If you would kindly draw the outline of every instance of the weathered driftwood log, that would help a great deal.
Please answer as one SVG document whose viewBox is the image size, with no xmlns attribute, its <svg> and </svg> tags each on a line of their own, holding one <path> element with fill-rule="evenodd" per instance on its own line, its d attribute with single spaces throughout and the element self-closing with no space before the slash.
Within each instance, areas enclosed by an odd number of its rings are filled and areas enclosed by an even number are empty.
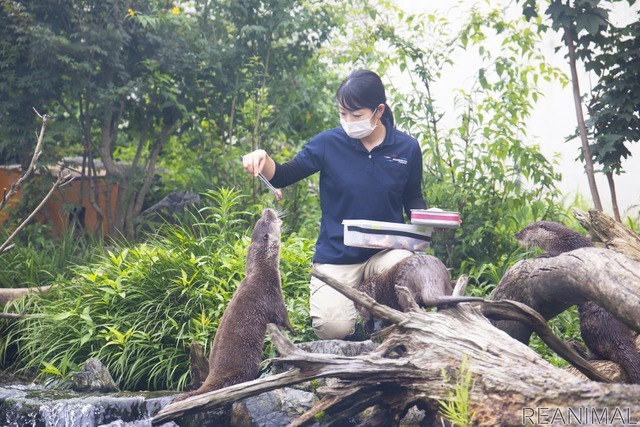
<svg viewBox="0 0 640 427">
<path fill-rule="evenodd" d="M 574 215 L 585 229 L 590 233 L 594 240 L 602 242 L 610 249 L 623 254 L 633 259 L 640 263 L 640 236 L 624 225 L 603 213 L 596 210 L 589 210 L 588 214 L 577 209 L 573 209 Z"/>
<path fill-rule="evenodd" d="M 469 392 L 469 402 L 473 414 L 473 422 L 484 425 L 542 424 L 563 419 L 582 424 L 594 423 L 594 414 L 602 422 L 627 423 L 640 421 L 640 405 L 637 398 L 640 385 L 608 384 L 585 381 L 551 365 L 525 345 L 514 340 L 491 324 L 483 314 L 483 306 L 500 305 L 489 302 L 467 303 L 438 312 L 413 311 L 402 313 L 380 305 L 366 296 L 332 281 L 327 281 L 330 285 L 372 311 L 375 316 L 395 324 L 381 333 L 382 343 L 373 353 L 350 358 L 309 353 L 299 350 L 278 330 L 270 330 L 273 340 L 282 357 L 274 359 L 273 363 L 289 370 L 273 377 L 241 384 L 167 406 L 156 415 L 153 422 L 158 423 L 173 419 L 189 411 L 211 409 L 258 393 L 323 377 L 333 377 L 341 380 L 319 403 L 293 425 L 303 425 L 311 420 L 322 410 L 327 426 L 375 405 L 380 411 L 365 423 L 388 425 L 400 419 L 406 409 L 414 404 L 434 415 L 440 404 L 455 395 L 456 381 L 460 376 L 460 367 L 465 363 L 472 382 Z M 633 311 L 632 302 L 624 302 L 618 310 L 622 314 Z M 631 325 L 637 328 L 640 321 L 636 319 Z"/>
<path fill-rule="evenodd" d="M 561 313 L 573 305 L 589 300 L 596 302 L 633 330 L 640 331 L 640 264 L 621 254 L 602 248 L 582 248 L 554 257 L 523 260 L 514 265 L 503 277 L 492 296 L 492 300 L 513 300 L 521 302 L 532 308 L 548 320 Z M 506 321 L 497 321 L 495 325 L 516 339 L 527 344 L 532 331 L 531 327 L 520 322 Z"/>
<path fill-rule="evenodd" d="M 43 287 L 23 288 L 0 288 L 0 305 L 3 306 L 7 304 L 11 300 L 15 299 L 20 298 L 31 293 L 41 292 L 45 292 L 49 290 L 50 286 L 41 286 Z"/>
</svg>

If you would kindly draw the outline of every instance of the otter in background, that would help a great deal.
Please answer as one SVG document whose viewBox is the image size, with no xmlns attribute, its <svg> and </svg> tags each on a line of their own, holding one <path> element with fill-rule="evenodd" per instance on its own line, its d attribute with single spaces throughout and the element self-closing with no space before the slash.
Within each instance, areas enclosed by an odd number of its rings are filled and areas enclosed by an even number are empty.
<svg viewBox="0 0 640 427">
<path fill-rule="evenodd" d="M 626 373 L 631 383 L 640 384 L 640 355 L 635 347 L 634 332 L 599 305 L 590 301 L 578 305 L 581 334 L 584 342 L 588 349 L 598 358 L 612 361 L 620 365 Z M 554 257 L 566 252 L 581 248 L 595 246 L 589 239 L 577 232 L 559 223 L 548 221 L 539 221 L 531 224 L 514 235 L 516 239 L 523 247 L 538 247 L 545 251 L 544 256 Z"/>
<path fill-rule="evenodd" d="M 295 335 L 289 320 L 281 289 L 281 278 L 279 269 L 280 255 L 280 220 L 274 209 L 265 209 L 254 228 L 246 259 L 246 276 L 239 285 L 223 315 L 215 335 L 209 358 L 209 373 L 202 385 L 196 390 L 178 396 L 174 401 L 178 401 L 197 395 L 255 379 L 259 372 L 267 324 L 272 323 L 285 328 Z"/>
</svg>

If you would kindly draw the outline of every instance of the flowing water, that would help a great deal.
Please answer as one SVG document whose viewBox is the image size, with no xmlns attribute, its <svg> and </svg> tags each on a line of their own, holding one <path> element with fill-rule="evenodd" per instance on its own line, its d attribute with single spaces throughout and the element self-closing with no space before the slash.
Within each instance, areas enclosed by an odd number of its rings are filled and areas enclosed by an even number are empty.
<svg viewBox="0 0 640 427">
<path fill-rule="evenodd" d="M 170 402 L 175 393 L 162 392 L 116 393 L 101 394 L 93 393 L 78 393 L 70 391 L 58 391 L 30 385 L 0 385 L 0 425 L 10 427 L 151 427 L 151 419 L 159 410 Z M 172 422 L 160 425 L 164 427 L 178 426 Z"/>
</svg>

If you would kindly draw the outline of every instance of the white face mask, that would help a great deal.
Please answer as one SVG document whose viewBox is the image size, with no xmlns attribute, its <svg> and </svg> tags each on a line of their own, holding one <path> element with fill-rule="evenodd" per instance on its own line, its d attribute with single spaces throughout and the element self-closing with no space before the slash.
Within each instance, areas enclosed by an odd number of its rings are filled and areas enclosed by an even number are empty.
<svg viewBox="0 0 640 427">
<path fill-rule="evenodd" d="M 347 122 L 341 118 L 340 121 L 343 128 L 346 134 L 350 137 L 356 139 L 361 139 L 369 136 L 378 125 L 372 126 L 371 125 L 370 121 L 377 111 L 377 108 L 368 119 L 366 119 L 353 122 Z"/>
</svg>

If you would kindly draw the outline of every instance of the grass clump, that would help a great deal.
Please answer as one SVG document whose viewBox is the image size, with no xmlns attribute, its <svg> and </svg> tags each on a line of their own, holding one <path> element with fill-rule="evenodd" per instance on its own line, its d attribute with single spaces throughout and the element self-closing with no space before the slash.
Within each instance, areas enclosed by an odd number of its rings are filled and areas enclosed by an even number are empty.
<svg viewBox="0 0 640 427">
<path fill-rule="evenodd" d="M 463 357 L 458 375 L 453 389 L 448 392 L 446 399 L 440 402 L 440 414 L 454 426 L 467 426 L 472 425 L 475 412 L 471 410 L 471 398 L 470 394 L 473 387 L 471 376 L 467 363 L 468 363 L 467 357 Z M 442 373 L 443 383 L 449 383 L 451 379 L 443 369 Z"/>
<path fill-rule="evenodd" d="M 16 310 L 35 315 L 15 322 L 6 341 L 16 347 L 18 371 L 38 370 L 42 380 L 66 379 L 90 357 L 97 357 L 105 364 L 122 390 L 141 390 L 182 389 L 189 383 L 188 362 L 189 344 L 194 340 L 208 352 L 224 309 L 244 275 L 246 250 L 257 215 L 245 210 L 240 210 L 241 196 L 228 189 L 206 194 L 211 205 L 193 214 L 192 222 L 168 226 L 146 242 L 130 247 L 118 246 L 106 252 L 95 262 L 75 268 L 73 278 L 56 281 L 48 294 L 30 296 L 14 303 Z M 308 316 L 308 274 L 313 242 L 293 235 L 283 236 L 281 268 L 285 300 L 293 326 L 298 332 L 298 341 L 312 337 Z"/>
</svg>

